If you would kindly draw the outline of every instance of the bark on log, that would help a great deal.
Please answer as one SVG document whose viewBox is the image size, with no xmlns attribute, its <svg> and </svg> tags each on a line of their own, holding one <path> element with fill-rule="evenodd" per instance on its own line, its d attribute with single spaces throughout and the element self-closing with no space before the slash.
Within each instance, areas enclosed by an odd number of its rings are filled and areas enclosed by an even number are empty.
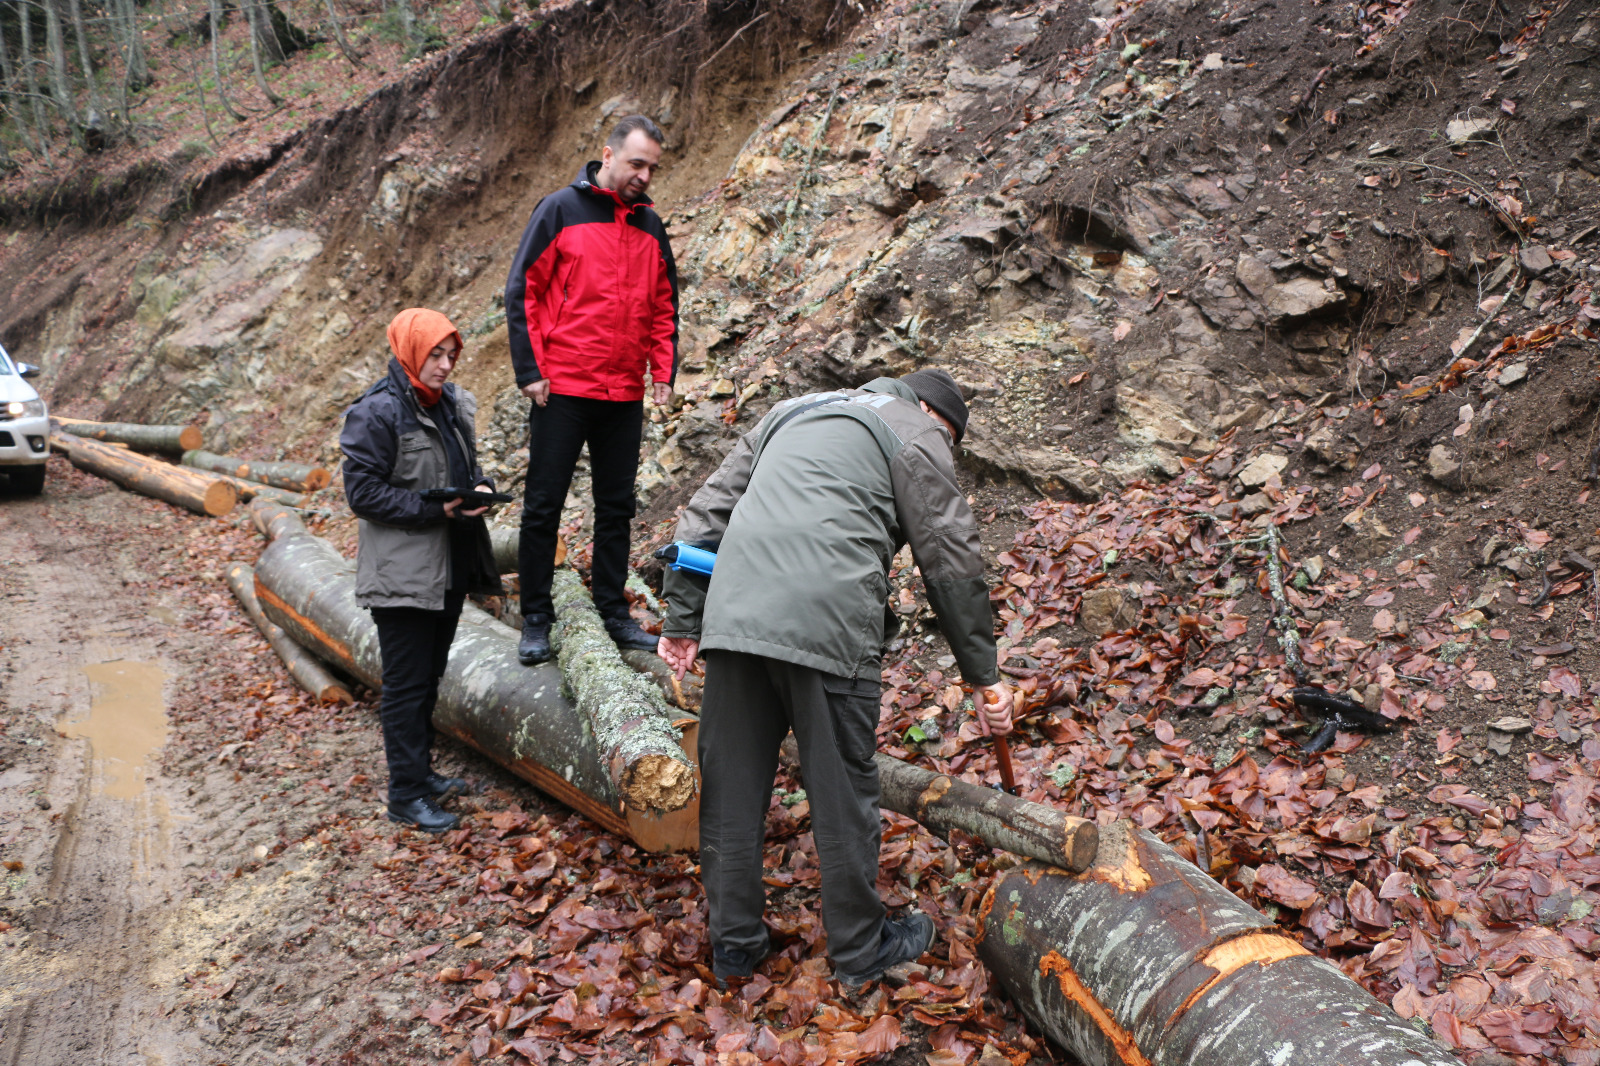
<svg viewBox="0 0 1600 1066">
<path fill-rule="evenodd" d="M 114 422 L 110 423 L 56 416 L 52 416 L 52 421 L 61 430 L 72 435 L 110 443 L 121 443 L 138 450 L 171 453 L 179 453 L 200 448 L 203 442 L 200 428 L 193 426 L 165 425 L 150 425 Z"/>
<path fill-rule="evenodd" d="M 493 554 L 497 572 L 501 574 L 510 574 L 519 572 L 520 529 L 518 526 L 493 526 L 490 531 Z"/>
<path fill-rule="evenodd" d="M 959 829 L 993 848 L 1074 871 L 1086 869 L 1097 852 L 1098 828 L 1087 820 L 995 790 L 956 780 L 880 752 L 875 755 L 880 777 L 880 807 L 914 819 L 943 838 L 951 829 Z M 797 743 L 792 733 L 781 743 L 780 760 L 804 782 Z"/>
<path fill-rule="evenodd" d="M 698 714 L 703 696 L 703 684 L 701 678 L 693 674 L 688 674 L 680 681 L 675 678 L 672 670 L 656 653 L 637 649 L 620 650 L 621 659 L 631 668 L 654 681 L 665 699 L 683 711 Z"/>
<path fill-rule="evenodd" d="M 558 569 L 551 589 L 557 616 L 551 634 L 562 673 L 581 713 L 587 718 L 612 781 L 631 809 L 666 813 L 684 808 L 695 794 L 694 768 L 682 749 L 680 733 L 672 725 L 673 716 L 656 687 L 623 662 L 577 573 Z"/>
<path fill-rule="evenodd" d="M 911 818 L 941 835 L 956 828 L 1001 850 L 1076 872 L 1085 870 L 1094 859 L 1099 835 L 1094 823 L 1047 806 L 939 774 L 881 753 L 876 756 L 880 776 L 881 806 Z"/>
<path fill-rule="evenodd" d="M 349 690 L 332 676 L 308 651 L 294 642 L 283 629 L 267 619 L 261 610 L 255 591 L 254 569 L 246 563 L 229 564 L 225 574 L 228 585 L 298 684 L 324 704 L 355 702 Z"/>
<path fill-rule="evenodd" d="M 262 498 L 258 498 L 251 502 L 249 509 L 252 523 L 258 531 L 270 541 L 292 533 L 310 534 L 300 516 L 287 506 Z"/>
<path fill-rule="evenodd" d="M 979 956 L 1027 1015 L 1088 1066 L 1284 1066 L 1461 1066 L 1456 1058 L 1401 1020 L 1336 967 L 1314 955 L 1154 837 L 1123 820 L 1101 830 L 1095 862 L 1079 875 L 1029 862 L 995 879 L 982 903 Z"/>
<path fill-rule="evenodd" d="M 296 493 L 312 492 L 327 486 L 330 481 L 330 472 L 319 466 L 298 463 L 257 460 L 245 460 L 197 449 L 185 451 L 182 458 L 184 465 Z"/>
<path fill-rule="evenodd" d="M 112 481 L 129 490 L 159 499 L 204 515 L 219 516 L 229 514 L 238 503 L 238 493 L 234 486 L 223 479 L 176 467 L 133 451 L 102 443 L 96 440 L 51 433 L 51 447 L 65 453 L 74 466 Z"/>
<path fill-rule="evenodd" d="M 441 685 L 433 723 L 611 832 L 630 837 L 633 812 L 624 813 L 622 803 L 600 758 L 585 716 L 564 696 L 561 672 L 553 662 L 525 668 L 516 658 L 517 632 L 470 605 L 464 612 Z M 354 564 L 340 556 L 329 543 L 293 527 L 289 516 L 262 506 L 252 513 L 277 533 L 256 565 L 256 591 L 264 614 L 319 657 L 377 689 L 381 682 L 381 663 L 376 630 L 367 611 L 354 602 Z"/>
</svg>

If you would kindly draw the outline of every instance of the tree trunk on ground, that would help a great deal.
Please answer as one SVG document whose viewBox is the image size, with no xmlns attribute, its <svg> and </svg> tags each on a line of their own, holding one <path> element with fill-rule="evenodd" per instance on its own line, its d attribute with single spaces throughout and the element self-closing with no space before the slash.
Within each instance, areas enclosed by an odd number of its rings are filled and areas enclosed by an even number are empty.
<svg viewBox="0 0 1600 1066">
<path fill-rule="evenodd" d="M 74 466 L 114 482 L 129 490 L 174 504 L 204 515 L 219 516 L 232 512 L 238 501 L 237 490 L 225 480 L 171 465 L 126 449 L 88 439 L 51 433 L 51 448 L 64 452 Z"/>
<path fill-rule="evenodd" d="M 201 430 L 194 426 L 164 425 L 151 425 L 115 422 L 101 422 L 57 416 L 51 416 L 55 427 L 71 435 L 112 443 L 124 444 L 136 450 L 179 454 L 201 447 Z"/>
<path fill-rule="evenodd" d="M 1031 863 L 1008 871 L 993 882 L 982 904 L 979 956 L 1027 1015 L 1087 1066 L 1228 1066 L 1293 1063 L 1297 1066 L 1461 1066 L 1458 1060 L 1401 1020 L 1333 965 L 1314 955 L 1154 837 L 1124 821 L 1102 829 L 1094 863 L 1079 875 Z"/>
<path fill-rule="evenodd" d="M 703 689 L 701 678 L 688 673 L 681 681 L 675 678 L 670 667 L 655 653 L 636 649 L 620 650 L 621 658 L 634 670 L 651 678 L 661 690 L 664 698 L 683 711 L 698 714 L 702 699 Z"/>
<path fill-rule="evenodd" d="M 258 0 L 244 0 L 244 6 L 250 31 L 248 35 L 253 73 L 258 86 L 272 107 L 280 107 L 283 103 L 282 98 L 275 93 L 266 79 L 262 63 L 260 42 L 261 32 L 257 24 L 265 16 L 260 12 Z"/>
<path fill-rule="evenodd" d="M 234 486 L 239 495 L 240 503 L 248 503 L 259 499 L 283 506 L 297 508 L 305 506 L 305 495 L 224 474 L 215 474 L 186 467 L 181 467 L 192 475 L 205 478 L 218 477 Z"/>
<path fill-rule="evenodd" d="M 296 533 L 309 534 L 300 516 L 288 507 L 269 500 L 258 499 L 251 502 L 249 510 L 252 523 L 257 530 L 270 541 L 279 537 Z"/>
<path fill-rule="evenodd" d="M 441 685 L 433 723 L 609 831 L 629 837 L 629 823 L 582 714 L 564 697 L 561 673 L 553 662 L 525 668 L 516 658 L 516 633 L 470 606 L 464 613 Z M 317 656 L 377 689 L 381 682 L 381 659 L 376 628 L 368 611 L 355 604 L 353 564 L 339 555 L 326 541 L 296 530 L 281 516 L 264 507 L 255 512 L 279 532 L 256 565 L 256 591 L 264 614 Z"/>
<path fill-rule="evenodd" d="M 299 493 L 311 492 L 326 487 L 331 481 L 329 472 L 320 466 L 283 461 L 245 460 L 197 449 L 185 452 L 181 460 L 185 465 Z"/>
<path fill-rule="evenodd" d="M 941 836 L 956 828 L 1001 850 L 1078 873 L 1087 868 L 1094 858 L 1099 834 L 1094 823 L 1043 804 L 1026 801 L 1006 793 L 952 778 L 880 753 L 875 757 L 879 768 L 882 807 L 912 818 Z"/>
<path fill-rule="evenodd" d="M 632 809 L 666 812 L 682 809 L 695 794 L 694 769 L 682 750 L 679 733 L 671 724 L 673 716 L 656 688 L 623 662 L 577 573 L 570 570 L 558 570 L 551 589 L 557 616 L 551 634 L 563 675 L 576 700 L 579 710 L 589 719 L 599 749 L 617 787 Z"/>
<path fill-rule="evenodd" d="M 334 7 L 333 0 L 324 0 L 324 4 L 328 18 L 328 25 L 343 56 L 353 66 L 360 68 L 362 65 L 359 54 L 353 49 L 345 35 L 340 24 L 341 20 Z"/>
<path fill-rule="evenodd" d="M 226 569 L 227 583 L 247 613 L 285 665 L 297 683 L 324 704 L 354 702 L 350 691 L 334 678 L 308 651 L 292 641 L 285 631 L 265 617 L 260 608 L 255 592 L 254 570 L 246 563 L 232 563 Z"/>
</svg>

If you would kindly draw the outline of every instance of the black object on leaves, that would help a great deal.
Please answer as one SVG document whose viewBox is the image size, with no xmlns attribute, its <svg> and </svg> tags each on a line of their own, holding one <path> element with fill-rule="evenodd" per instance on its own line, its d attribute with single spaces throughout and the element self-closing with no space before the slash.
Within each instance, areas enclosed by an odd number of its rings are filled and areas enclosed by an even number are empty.
<svg viewBox="0 0 1600 1066">
<path fill-rule="evenodd" d="M 1346 696 L 1335 695 L 1319 687 L 1301 687 L 1293 690 L 1292 697 L 1296 706 L 1323 716 L 1323 721 L 1314 735 L 1300 747 L 1306 753 L 1317 753 L 1328 749 L 1333 743 L 1338 732 L 1390 732 L 1394 724 L 1382 715 L 1373 713 L 1364 706 Z"/>
</svg>

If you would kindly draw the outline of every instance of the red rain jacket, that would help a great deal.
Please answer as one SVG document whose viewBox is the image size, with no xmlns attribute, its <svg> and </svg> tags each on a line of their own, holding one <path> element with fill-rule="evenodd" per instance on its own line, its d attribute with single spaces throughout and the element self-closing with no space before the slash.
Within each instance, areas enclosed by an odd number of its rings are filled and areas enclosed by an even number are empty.
<svg viewBox="0 0 1600 1066">
<path fill-rule="evenodd" d="M 599 164 L 591 161 L 573 184 L 544 198 L 535 208 L 510 269 L 504 297 L 517 387 L 549 378 L 553 394 L 617 401 L 638 401 L 644 397 L 644 371 L 648 364 L 655 382 L 671 383 L 676 373 L 678 325 L 678 278 L 664 224 L 647 200 L 627 205 L 615 192 L 594 184 Z"/>
</svg>

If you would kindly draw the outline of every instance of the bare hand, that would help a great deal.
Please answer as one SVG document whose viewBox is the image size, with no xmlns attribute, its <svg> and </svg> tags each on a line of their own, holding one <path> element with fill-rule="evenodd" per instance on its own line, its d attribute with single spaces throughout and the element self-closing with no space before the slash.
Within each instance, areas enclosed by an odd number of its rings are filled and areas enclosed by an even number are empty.
<svg viewBox="0 0 1600 1066">
<path fill-rule="evenodd" d="M 1010 734 L 1014 728 L 1012 718 L 1014 703 L 1012 688 L 1003 682 L 979 689 L 975 694 L 977 708 L 976 723 L 979 730 L 984 736 L 1004 736 Z"/>
<path fill-rule="evenodd" d="M 653 386 L 653 393 L 652 398 L 653 402 L 656 406 L 663 407 L 667 406 L 670 401 L 672 393 L 672 387 L 669 383 L 657 382 Z"/>
<path fill-rule="evenodd" d="M 537 406 L 542 407 L 547 405 L 550 393 L 550 382 L 548 378 L 544 378 L 521 388 L 522 394 L 533 401 Z"/>
<path fill-rule="evenodd" d="M 697 639 L 684 637 L 671 637 L 663 636 L 658 640 L 657 655 L 673 669 L 675 677 L 681 681 L 687 671 L 691 669 L 698 655 L 699 644 Z"/>
</svg>

